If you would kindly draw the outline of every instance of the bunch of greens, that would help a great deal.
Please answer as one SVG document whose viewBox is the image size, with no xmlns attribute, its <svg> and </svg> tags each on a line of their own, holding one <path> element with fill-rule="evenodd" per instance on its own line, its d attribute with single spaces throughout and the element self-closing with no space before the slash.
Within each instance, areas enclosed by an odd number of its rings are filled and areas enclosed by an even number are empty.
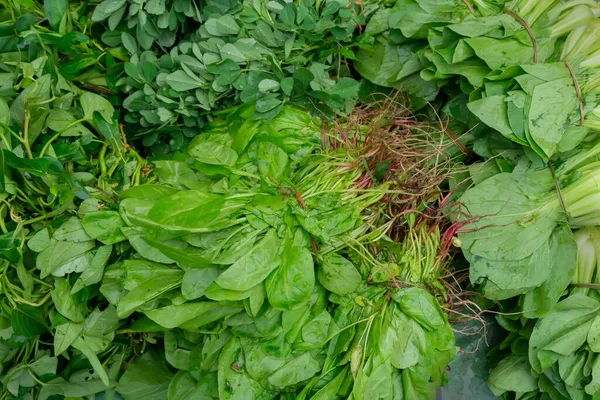
<svg viewBox="0 0 600 400">
<path fill-rule="evenodd" d="M 67 129 L 87 129 L 98 153 L 89 152 L 79 166 L 67 165 L 72 174 L 84 166 L 93 172 L 79 194 L 65 198 L 64 206 L 28 221 L 11 221 L 6 237 L 14 241 L 4 253 L 4 293 L 1 337 L 3 384 L 8 398 L 27 396 L 44 399 L 57 395 L 66 397 L 117 396 L 135 400 L 149 393 L 156 399 L 214 398 L 225 399 L 244 395 L 256 398 L 362 398 L 376 388 L 380 398 L 434 398 L 436 387 L 445 383 L 445 367 L 455 354 L 452 330 L 435 297 L 427 291 L 439 275 L 431 275 L 431 259 L 439 254 L 429 249 L 408 254 L 385 234 L 395 223 L 387 213 L 405 191 L 393 188 L 401 181 L 391 168 L 369 167 L 362 130 L 348 132 L 349 147 L 303 111 L 287 106 L 272 120 L 254 120 L 255 107 L 234 108 L 213 121 L 210 128 L 192 140 L 186 150 L 153 161 L 154 169 L 148 177 L 144 161 L 118 136 L 104 142 L 94 137 L 94 132 L 118 134 L 118 127 L 104 119 L 102 112 L 112 115 L 107 104 L 97 100 L 91 120 L 78 121 Z M 56 164 L 49 158 L 18 158 L 22 178 L 41 190 L 31 164 L 41 161 Z M 85 117 L 91 93 L 83 93 L 70 111 Z M 55 179 L 52 169 L 39 176 L 41 182 L 66 179 L 64 173 Z M 27 202 L 19 197 L 13 197 L 11 208 Z M 413 287 L 399 286 L 410 274 Z M 54 135 L 57 144 L 72 138 Z M 14 152 L 5 152 L 5 160 L 13 160 Z"/>
<path fill-rule="evenodd" d="M 600 180 L 597 160 L 600 145 L 596 144 L 587 149 L 583 148 L 566 155 L 554 172 L 553 166 L 547 167 L 539 161 L 532 163 L 524 157 L 511 172 L 498 173 L 479 182 L 464 194 L 459 201 L 462 214 L 458 218 L 465 224 L 459 237 L 463 252 L 471 264 L 470 273 L 472 282 L 480 286 L 485 296 L 496 301 L 520 295 L 520 307 L 526 317 L 536 318 L 549 311 L 556 304 L 571 281 L 576 267 L 577 258 L 576 247 L 571 228 L 598 225 L 597 202 Z"/>
<path fill-rule="evenodd" d="M 600 373 L 598 361 L 600 326 L 598 292 L 589 288 L 596 288 L 599 249 L 598 228 L 585 228 L 575 232 L 574 236 L 577 242 L 578 258 L 577 272 L 573 280 L 574 287 L 570 291 L 569 296 L 557 304 L 548 314 L 536 321 L 529 320 L 516 316 L 504 316 L 500 318 L 502 326 L 511 332 L 494 357 L 499 360 L 490 373 L 489 384 L 497 396 L 504 395 L 508 399 L 512 394 L 524 398 L 579 399 L 595 398 L 600 390 Z"/>
<path fill-rule="evenodd" d="M 164 154 L 181 148 L 198 133 L 212 113 L 239 103 L 256 102 L 256 119 L 271 119 L 281 111 L 285 102 L 291 101 L 322 115 L 332 116 L 334 111 L 344 113 L 352 110 L 360 84 L 352 78 L 347 60 L 355 58 L 353 50 L 357 45 L 353 33 L 364 21 L 360 7 L 352 2 L 304 0 L 300 2 L 209 1 L 199 9 L 190 3 L 144 2 L 142 10 L 136 2 L 131 2 L 106 0 L 96 8 L 92 19 L 98 22 L 108 18 L 108 30 L 101 36 L 104 44 L 127 54 L 120 77 L 115 83 L 116 89 L 127 95 L 123 102 L 128 134 L 142 138 L 143 146 L 150 147 L 153 154 Z M 121 21 L 122 15 L 129 9 L 128 18 Z M 152 46 L 156 39 L 160 46 Z"/>
<path fill-rule="evenodd" d="M 365 32 L 376 37 L 373 46 L 363 46 L 354 65 L 362 76 L 380 85 L 401 88 L 410 94 L 417 108 L 435 99 L 442 89 L 449 98 L 448 103 L 462 103 L 482 122 L 516 143 L 530 147 L 542 157 L 547 158 L 558 152 L 570 150 L 578 144 L 588 131 L 584 126 L 591 110 L 597 106 L 597 60 L 600 6 L 593 2 L 565 1 L 514 1 L 503 4 L 476 2 L 470 7 L 469 2 L 454 1 L 445 3 L 443 7 L 403 0 L 397 2 L 390 8 L 380 7 L 370 19 Z"/>
</svg>

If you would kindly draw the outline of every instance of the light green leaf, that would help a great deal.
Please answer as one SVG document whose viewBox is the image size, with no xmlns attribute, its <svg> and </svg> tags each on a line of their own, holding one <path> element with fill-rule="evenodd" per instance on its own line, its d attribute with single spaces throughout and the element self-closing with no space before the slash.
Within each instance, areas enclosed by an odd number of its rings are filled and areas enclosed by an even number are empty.
<svg viewBox="0 0 600 400">
<path fill-rule="evenodd" d="M 210 18 L 205 22 L 204 26 L 209 34 L 215 36 L 223 36 L 236 35 L 239 33 L 240 29 L 232 15 L 227 14 L 217 18 Z"/>
<path fill-rule="evenodd" d="M 270 273 L 281 264 L 281 259 L 277 257 L 280 244 L 280 240 L 275 230 L 271 230 L 257 245 L 246 255 L 237 261 L 215 280 L 216 284 L 225 289 L 240 291 L 244 291 L 248 290 L 262 282 Z"/>
<path fill-rule="evenodd" d="M 112 122 L 114 111 L 113 107 L 108 100 L 101 96 L 90 92 L 84 92 L 80 98 L 80 102 L 84 112 L 84 117 L 90 122 L 94 121 L 93 116 L 94 112 L 98 112 L 103 118 L 107 122 Z"/>
<path fill-rule="evenodd" d="M 335 294 L 344 295 L 353 292 L 359 286 L 362 281 L 362 277 L 353 264 L 345 258 L 332 252 L 331 254 L 325 255 L 319 263 L 319 267 L 317 276 L 320 283 L 328 290 Z"/>
<path fill-rule="evenodd" d="M 270 92 L 274 92 L 280 89 L 280 83 L 274 80 L 270 79 L 263 79 L 263 80 L 259 82 L 258 88 L 261 92 L 265 93 Z"/>
<path fill-rule="evenodd" d="M 283 248 L 281 265 L 267 279 L 265 283 L 269 303 L 276 309 L 286 310 L 290 310 L 308 301 L 312 293 L 314 285 L 314 267 L 311 253 L 307 249 L 297 246 Z"/>
<path fill-rule="evenodd" d="M 167 84 L 174 90 L 181 92 L 191 90 L 202 87 L 204 83 L 201 81 L 192 77 L 183 71 L 179 70 L 167 75 L 166 80 Z"/>
</svg>

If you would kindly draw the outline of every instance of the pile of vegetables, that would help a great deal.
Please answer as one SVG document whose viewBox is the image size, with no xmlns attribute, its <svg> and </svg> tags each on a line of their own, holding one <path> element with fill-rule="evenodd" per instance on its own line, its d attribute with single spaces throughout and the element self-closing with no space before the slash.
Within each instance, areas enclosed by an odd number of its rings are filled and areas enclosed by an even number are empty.
<svg viewBox="0 0 600 400">
<path fill-rule="evenodd" d="M 494 312 L 507 337 L 489 352 L 489 388 L 494 395 L 510 399 L 591 399 L 600 396 L 599 347 L 600 173 L 600 4 L 585 0 L 443 0 L 155 1 L 105 0 L 96 2 L 0 0 L 0 400 L 82 398 L 143 399 L 432 399 L 447 380 L 448 364 L 464 355 L 455 347 L 453 324 L 480 319 L 484 308 Z"/>
<path fill-rule="evenodd" d="M 57 212 L 25 221 L 14 220 L 5 236 L 15 239 L 13 258 L 4 260 L 6 296 L 3 363 L 8 363 L 3 383 L 11 396 L 29 393 L 37 398 L 85 396 L 101 393 L 135 399 L 152 392 L 153 398 L 216 398 L 293 396 L 303 398 L 362 398 L 376 388 L 383 398 L 422 396 L 430 398 L 445 379 L 445 367 L 455 354 L 452 330 L 435 297 L 424 289 L 438 278 L 442 269 L 431 269 L 431 262 L 443 262 L 435 248 L 413 255 L 399 251 L 385 233 L 392 226 L 386 213 L 403 191 L 388 170 L 361 187 L 355 185 L 371 178 L 363 145 L 342 146 L 342 140 L 332 140 L 338 150 L 322 151 L 321 136 L 329 134 L 304 112 L 288 106 L 271 121 L 253 120 L 254 106 L 229 111 L 191 142 L 187 153 L 154 162 L 152 173 L 136 175 L 127 183 L 114 182 L 112 196 L 101 188 L 101 180 L 82 188 L 82 201 L 69 198 Z M 129 164 L 117 147 L 105 142 L 98 157 L 114 156 L 107 178 Z M 7 152 L 6 162 L 12 174 L 19 173 L 12 165 L 30 166 L 52 159 L 19 157 Z M 33 188 L 38 181 L 31 166 L 17 176 Z M 419 286 L 399 286 L 396 279 L 402 279 L 408 273 Z M 355 142 L 366 139 L 360 131 L 345 139 Z M 39 171 L 40 179 L 51 179 L 53 171 Z M 44 339 L 49 330 L 53 338 L 49 349 Z M 20 340 L 25 342 L 19 351 L 10 350 Z M 412 246 L 431 246 L 415 239 Z M 381 247 L 381 253 L 373 253 L 371 246 Z"/>
<path fill-rule="evenodd" d="M 278 103 L 277 111 L 266 117 L 260 100 L 211 114 L 207 126 L 193 120 L 193 137 L 165 152 L 136 149 L 127 133 L 143 124 L 144 109 L 127 110 L 136 94 L 118 93 L 129 77 L 115 88 L 111 83 L 121 64 L 128 72 L 135 56 L 122 65 L 122 49 L 105 49 L 94 33 L 103 14 L 118 6 L 102 39 L 118 31 L 126 49 L 136 28 L 140 45 L 148 51 L 169 45 L 169 34 L 148 39 L 141 31 L 152 25 L 119 24 L 127 5 L 102 3 L 93 10 L 52 0 L 44 8 L 12 2 L 2 14 L 6 27 L 1 56 L 3 97 L 0 101 L 1 157 L 1 220 L 0 371 L 3 399 L 110 398 L 138 399 L 239 398 L 362 398 L 375 392 L 379 398 L 434 398 L 438 386 L 447 382 L 446 367 L 456 353 L 452 329 L 438 301 L 443 301 L 446 292 L 439 280 L 452 257 L 442 249 L 444 220 L 434 213 L 443 195 L 439 188 L 461 153 L 436 124 L 420 124 L 405 113 L 385 112 L 386 104 L 363 109 L 340 121 L 320 121 L 298 107 Z M 173 25 L 172 36 L 186 35 L 193 24 Z M 187 9 L 173 3 L 170 18 L 182 19 Z M 178 115 L 164 127 L 181 129 L 184 118 Z M 161 5 L 147 3 L 146 13 Z"/>
</svg>

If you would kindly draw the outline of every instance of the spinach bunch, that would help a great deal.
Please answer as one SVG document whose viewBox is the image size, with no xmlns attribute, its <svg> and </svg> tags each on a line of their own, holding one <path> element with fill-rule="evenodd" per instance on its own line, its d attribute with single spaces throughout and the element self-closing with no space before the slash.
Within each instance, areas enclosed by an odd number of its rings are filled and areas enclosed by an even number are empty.
<svg viewBox="0 0 600 400">
<path fill-rule="evenodd" d="M 110 29 L 102 35 L 103 42 L 127 54 L 121 76 L 114 84 L 127 96 L 122 103 L 127 112 L 124 117 L 135 137 L 141 137 L 145 146 L 151 148 L 154 155 L 180 149 L 203 127 L 210 113 L 241 103 L 256 102 L 256 119 L 271 119 L 281 111 L 285 102 L 291 101 L 322 115 L 333 116 L 333 111 L 346 112 L 352 109 L 360 85 L 351 75 L 347 60 L 355 58 L 354 30 L 365 21 L 358 6 L 351 2 L 302 0 L 298 3 L 233 1 L 223 2 L 209 1 L 199 9 L 188 3 L 190 10 L 195 10 L 191 16 L 174 11 L 180 3 L 174 2 L 171 10 L 150 18 L 135 2 L 130 5 L 137 15 L 129 15 L 129 23 L 108 23 Z M 104 8 L 118 5 L 108 0 L 95 9 L 105 17 Z M 187 32 L 174 32 L 166 25 L 169 18 L 173 21 L 172 27 Z M 124 2 L 118 2 L 123 14 L 129 5 Z M 154 26 L 152 36 L 148 36 L 148 26 Z M 153 2 L 143 4 L 156 9 Z M 160 46 L 152 46 L 155 37 Z M 187 26 L 195 28 L 188 32 Z M 168 4 L 160 3 L 164 9 Z"/>
<path fill-rule="evenodd" d="M 401 268 L 393 267 L 385 249 L 394 247 L 385 236 L 389 220 L 378 200 L 397 195 L 392 182 L 377 182 L 365 189 L 353 186 L 367 175 L 361 152 L 351 148 L 329 149 L 320 124 L 303 111 L 287 106 L 270 121 L 252 119 L 256 108 L 245 105 L 220 116 L 204 134 L 193 139 L 186 150 L 153 161 L 153 172 L 130 176 L 128 183 L 111 180 L 112 163 L 107 165 L 107 174 L 85 188 L 88 196 L 72 201 L 60 215 L 38 219 L 17 246 L 20 260 L 3 261 L 12 283 L 9 303 L 3 309 L 0 348 L 5 349 L 8 372 L 3 382 L 13 396 L 30 392 L 43 399 L 56 394 L 66 396 L 117 395 L 133 400 L 151 391 L 156 398 L 180 399 L 196 397 L 227 399 L 246 394 L 258 398 L 360 398 L 376 388 L 381 398 L 433 398 L 437 386 L 445 383 L 445 368 L 455 352 L 452 330 L 435 297 L 420 287 L 399 288 L 396 280 L 405 278 Z M 38 342 L 39 351 L 29 350 L 13 360 L 17 340 L 28 349 Z M 114 173 L 131 168 L 119 161 Z M 31 375 L 45 383 L 41 388 L 29 380 Z M 382 247 L 376 256 L 370 254 L 372 246 Z M 109 145 L 103 151 L 120 154 Z"/>
</svg>

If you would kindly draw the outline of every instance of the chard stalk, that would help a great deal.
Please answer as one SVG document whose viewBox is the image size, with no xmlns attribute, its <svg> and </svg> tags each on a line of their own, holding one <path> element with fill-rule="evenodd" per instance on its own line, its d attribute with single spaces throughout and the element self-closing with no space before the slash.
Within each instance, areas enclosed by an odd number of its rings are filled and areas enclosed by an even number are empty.
<svg viewBox="0 0 600 400">
<path fill-rule="evenodd" d="M 563 59 L 571 61 L 577 61 L 587 57 L 589 55 L 600 49 L 600 20 L 593 20 L 586 25 L 578 28 L 572 32 L 578 32 L 576 41 L 568 51 Z M 565 44 L 565 50 L 567 47 L 568 38 Z M 582 27 L 584 29 L 579 31 Z"/>
<path fill-rule="evenodd" d="M 550 36 L 554 38 L 561 37 L 568 34 L 573 30 L 581 26 L 587 25 L 589 22 L 594 20 L 595 16 L 591 9 L 587 6 L 583 5 L 579 5 L 570 10 L 565 16 L 552 25 L 550 29 Z"/>
</svg>

